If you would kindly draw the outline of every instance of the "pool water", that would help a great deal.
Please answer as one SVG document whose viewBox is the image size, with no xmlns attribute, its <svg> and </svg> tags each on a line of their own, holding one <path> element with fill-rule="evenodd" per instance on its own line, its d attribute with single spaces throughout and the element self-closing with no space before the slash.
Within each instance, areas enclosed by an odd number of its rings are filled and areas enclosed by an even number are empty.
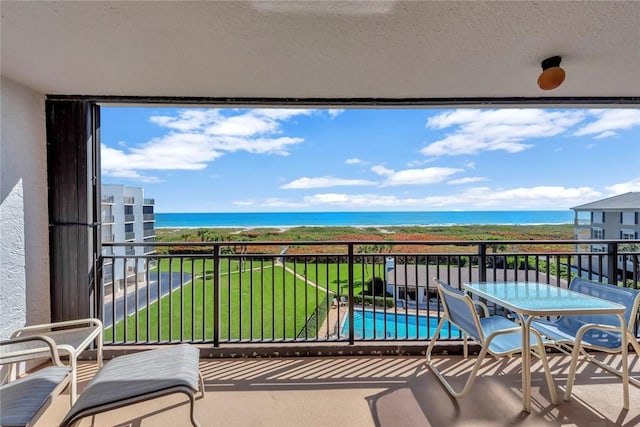
<svg viewBox="0 0 640 427">
<path fill-rule="evenodd" d="M 393 313 L 375 312 L 367 310 L 365 311 L 356 311 L 354 314 L 354 335 L 356 339 L 388 338 L 409 339 L 428 339 L 434 334 L 439 320 L 437 317 L 417 316 L 413 314 Z M 440 338 L 457 338 L 461 336 L 459 330 L 455 327 L 446 322 L 441 331 Z M 347 317 L 342 325 L 341 332 L 341 336 L 348 336 L 349 330 L 349 320 Z"/>
</svg>

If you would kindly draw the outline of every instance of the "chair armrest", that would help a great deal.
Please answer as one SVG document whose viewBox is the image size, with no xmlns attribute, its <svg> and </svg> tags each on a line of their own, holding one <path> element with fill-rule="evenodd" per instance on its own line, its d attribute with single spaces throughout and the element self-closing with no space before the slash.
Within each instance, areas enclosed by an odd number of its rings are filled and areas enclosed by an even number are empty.
<svg viewBox="0 0 640 427">
<path fill-rule="evenodd" d="M 22 336 L 26 331 L 30 334 L 34 332 L 39 331 L 48 332 L 53 328 L 73 326 L 91 326 L 98 327 L 102 330 L 102 323 L 99 319 L 91 318 L 82 319 L 65 321 L 64 321 L 45 324 L 41 324 L 23 327 L 18 329 L 12 333 L 11 338 Z"/>
<path fill-rule="evenodd" d="M 481 307 L 481 308 L 483 312 L 483 316 L 480 317 L 489 317 L 489 311 L 487 305 L 480 301 L 473 300 L 473 304 L 478 306 Z"/>
<path fill-rule="evenodd" d="M 53 363 L 57 366 L 63 367 L 65 366 L 60 360 L 57 346 L 53 340 L 47 336 L 37 335 L 30 335 L 32 336 L 12 338 L 4 341 L 0 341 L 0 347 L 16 347 L 8 352 L 0 351 L 0 364 L 9 363 L 14 363 L 34 358 L 33 356 L 41 353 L 47 349 L 51 356 Z M 30 346 L 26 345 L 20 346 L 20 344 L 29 342 L 32 341 L 42 341 L 46 346 Z"/>
</svg>

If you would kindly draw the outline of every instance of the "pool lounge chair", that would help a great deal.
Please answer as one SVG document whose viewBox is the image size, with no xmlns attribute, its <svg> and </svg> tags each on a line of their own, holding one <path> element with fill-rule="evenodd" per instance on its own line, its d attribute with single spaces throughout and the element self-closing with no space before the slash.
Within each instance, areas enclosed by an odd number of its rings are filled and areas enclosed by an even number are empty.
<svg viewBox="0 0 640 427">
<path fill-rule="evenodd" d="M 470 391 L 486 353 L 496 356 L 511 356 L 522 351 L 522 330 L 520 325 L 502 316 L 489 316 L 487 306 L 477 301 L 473 301 L 471 297 L 463 292 L 438 279 L 434 279 L 444 311 L 427 349 L 426 356 L 427 364 L 445 388 L 447 392 L 456 398 L 462 398 Z M 463 334 L 463 345 L 464 357 L 468 357 L 467 337 L 471 336 L 481 346 L 481 350 L 462 391 L 456 391 L 436 367 L 431 357 L 434 346 L 446 321 L 456 326 Z M 543 342 L 539 333 L 532 331 L 531 342 L 536 344 L 531 346 L 531 352 L 537 356 L 542 362 L 551 399 L 554 404 L 557 400 L 555 388 L 545 353 Z M 479 317 L 476 308 L 476 304 L 482 308 L 484 317 Z"/>
</svg>

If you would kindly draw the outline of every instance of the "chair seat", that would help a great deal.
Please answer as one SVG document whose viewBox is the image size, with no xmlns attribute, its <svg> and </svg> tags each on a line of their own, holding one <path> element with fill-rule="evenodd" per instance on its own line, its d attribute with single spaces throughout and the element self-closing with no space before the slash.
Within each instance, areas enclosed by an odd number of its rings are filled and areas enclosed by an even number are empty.
<svg viewBox="0 0 640 427">
<path fill-rule="evenodd" d="M 580 327 L 586 324 L 585 322 L 574 322 L 570 323 L 559 321 L 549 321 L 542 319 L 533 319 L 531 323 L 531 327 L 539 331 L 540 333 L 554 341 L 561 343 L 568 343 L 575 344 L 576 335 Z M 596 329 L 590 329 L 584 333 L 581 344 L 584 346 L 615 350 L 621 348 L 621 335 L 619 332 Z"/>
<path fill-rule="evenodd" d="M 522 351 L 522 333 L 519 325 L 504 317 L 500 316 L 491 316 L 484 318 L 480 318 L 480 323 L 486 338 L 494 332 L 507 329 L 519 328 L 513 332 L 496 336 L 491 342 L 489 346 L 490 351 L 499 355 L 520 352 Z M 530 343 L 536 343 L 537 339 L 533 332 L 530 336 Z"/>
<path fill-rule="evenodd" d="M 54 366 L 45 368 L 12 382 L 5 384 L 0 387 L 0 425 L 5 427 L 10 426 L 23 426 L 28 425 L 35 415 L 47 402 L 52 397 L 53 391 L 67 381 L 71 368 Z"/>
</svg>

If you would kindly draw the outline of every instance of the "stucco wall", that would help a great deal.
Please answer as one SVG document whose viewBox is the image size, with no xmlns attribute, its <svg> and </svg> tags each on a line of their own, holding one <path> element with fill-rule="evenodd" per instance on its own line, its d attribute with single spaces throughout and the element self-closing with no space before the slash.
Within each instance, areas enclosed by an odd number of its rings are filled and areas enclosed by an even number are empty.
<svg viewBox="0 0 640 427">
<path fill-rule="evenodd" d="M 2 76 L 0 90 L 1 105 L 0 160 L 0 339 L 8 337 L 13 330 L 27 324 L 45 323 L 50 321 L 49 272 L 46 144 L 44 95 Z"/>
</svg>

